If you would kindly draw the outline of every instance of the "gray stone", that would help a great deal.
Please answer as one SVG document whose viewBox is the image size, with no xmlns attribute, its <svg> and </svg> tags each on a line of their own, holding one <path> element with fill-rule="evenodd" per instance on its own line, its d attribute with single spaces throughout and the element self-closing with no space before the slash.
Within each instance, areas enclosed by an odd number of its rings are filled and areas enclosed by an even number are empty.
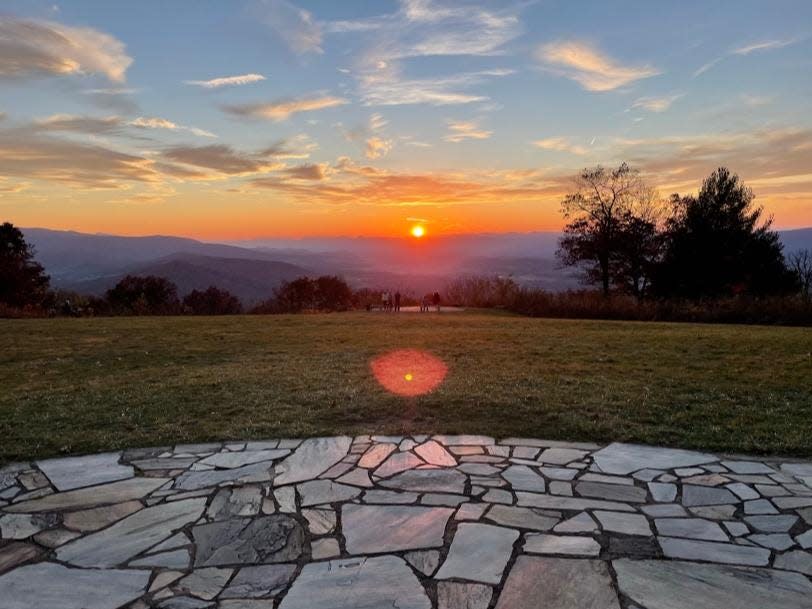
<svg viewBox="0 0 812 609">
<path fill-rule="evenodd" d="M 302 553 L 305 537 L 304 530 L 298 521 L 285 514 L 275 514 L 252 519 L 243 518 L 194 526 L 192 535 L 197 545 L 195 560 L 195 566 L 216 566 L 289 562 L 297 560 Z"/>
<path fill-rule="evenodd" d="M 297 485 L 297 490 L 301 500 L 301 505 L 305 507 L 310 506 L 345 501 L 352 499 L 358 496 L 363 492 L 360 488 L 352 486 L 340 484 L 331 480 L 316 480 L 307 482 Z"/>
<path fill-rule="evenodd" d="M 493 593 L 491 586 L 479 584 L 448 582 L 438 582 L 437 587 L 438 609 L 488 609 Z"/>
<path fill-rule="evenodd" d="M 297 509 L 296 506 L 296 489 L 292 485 L 274 490 L 274 497 L 278 503 L 280 511 L 284 513 L 295 513 Z"/>
<path fill-rule="evenodd" d="M 78 457 L 61 458 L 38 461 L 37 465 L 59 491 L 67 491 L 79 488 L 98 485 L 134 477 L 134 470 L 131 466 L 118 464 L 121 453 L 117 452 Z"/>
<path fill-rule="evenodd" d="M 549 485 L 549 492 L 554 495 L 571 496 L 573 495 L 572 486 L 571 482 L 555 481 L 551 481 Z"/>
<path fill-rule="evenodd" d="M 127 560 L 168 537 L 176 530 L 198 519 L 202 514 L 205 507 L 205 499 L 192 499 L 185 501 L 158 505 L 138 511 L 106 529 L 66 544 L 57 550 L 57 556 L 60 560 L 87 567 L 112 567 Z"/>
<path fill-rule="evenodd" d="M 670 503 L 676 498 L 677 490 L 676 484 L 651 482 L 647 485 L 654 501 L 664 503 Z"/>
<path fill-rule="evenodd" d="M 418 494 L 409 492 L 400 492 L 380 490 L 369 490 L 364 493 L 362 498 L 365 503 L 372 504 L 411 504 L 417 501 Z"/>
<path fill-rule="evenodd" d="M 755 534 L 751 535 L 746 539 L 763 547 L 784 551 L 796 544 L 789 535 L 785 533 L 778 533 L 776 534 Z"/>
<path fill-rule="evenodd" d="M 463 494 L 466 480 L 465 475 L 454 469 L 427 469 L 425 470 L 410 470 L 397 475 L 389 479 L 381 481 L 380 485 L 386 488 L 401 490 L 421 492 L 432 492 L 458 494 Z"/>
<path fill-rule="evenodd" d="M 270 462 L 261 462 L 232 469 L 216 470 L 189 471 L 182 474 L 176 479 L 175 488 L 182 490 L 195 490 L 223 485 L 231 485 L 269 481 L 271 479 Z"/>
<path fill-rule="evenodd" d="M 220 596 L 221 599 L 244 598 L 255 598 L 268 596 L 286 585 L 293 576 L 296 570 L 296 564 L 278 564 L 276 565 L 268 565 L 250 566 L 241 568 Z"/>
<path fill-rule="evenodd" d="M 64 525 L 75 530 L 85 532 L 98 530 L 122 519 L 142 509 L 143 505 L 138 501 L 128 501 L 128 502 L 73 512 L 64 514 Z"/>
<path fill-rule="evenodd" d="M 774 568 L 791 571 L 796 571 L 807 575 L 812 576 L 812 554 L 800 550 L 796 550 L 776 556 L 774 563 Z"/>
<path fill-rule="evenodd" d="M 510 527 L 527 529 L 539 531 L 547 531 L 558 523 L 560 519 L 554 516 L 550 516 L 542 512 L 529 508 L 500 505 L 495 505 L 487 512 L 487 519 L 502 525 Z"/>
<path fill-rule="evenodd" d="M 744 519 L 749 526 L 758 531 L 768 533 L 775 533 L 786 532 L 790 530 L 798 520 L 798 517 L 793 515 L 766 515 L 762 516 L 746 516 Z"/>
<path fill-rule="evenodd" d="M 154 491 L 171 480 L 164 478 L 133 478 L 96 487 L 79 489 L 62 493 L 58 493 L 29 501 L 25 501 L 8 506 L 4 510 L 10 512 L 34 512 L 55 511 L 113 504 L 141 498 Z"/>
<path fill-rule="evenodd" d="M 508 505 L 513 504 L 514 498 L 512 493 L 508 491 L 499 489 L 490 489 L 482 498 L 483 501 L 491 503 L 495 503 Z"/>
<path fill-rule="evenodd" d="M 462 446 L 466 445 L 473 446 L 482 446 L 496 444 L 493 437 L 478 435 L 435 435 L 432 439 L 446 446 Z"/>
<path fill-rule="evenodd" d="M 566 468 L 544 467 L 540 467 L 539 470 L 544 476 L 553 480 L 571 481 L 578 473 L 578 471 L 574 469 Z"/>
<path fill-rule="evenodd" d="M 699 518 L 659 518 L 655 520 L 655 525 L 659 534 L 664 536 L 675 537 L 683 537 L 695 539 L 714 541 L 729 541 L 728 537 L 717 523 Z"/>
<path fill-rule="evenodd" d="M 704 541 L 697 541 L 663 537 L 657 537 L 665 556 L 670 558 L 692 560 L 702 560 L 710 562 L 758 566 L 766 566 L 769 560 L 770 550 L 733 544 Z"/>
<path fill-rule="evenodd" d="M 635 483 L 633 478 L 610 475 L 606 475 L 589 472 L 578 478 L 582 482 L 595 482 L 628 486 L 634 486 Z"/>
<path fill-rule="evenodd" d="M 163 601 L 158 605 L 159 609 L 213 609 L 214 605 L 214 602 L 185 596 L 176 596 L 178 597 L 169 598 Z"/>
<path fill-rule="evenodd" d="M 318 536 L 327 534 L 333 532 L 336 526 L 336 513 L 332 510 L 327 510 L 305 509 L 302 514 L 308 522 L 308 528 L 311 534 Z"/>
<path fill-rule="evenodd" d="M 338 478 L 337 482 L 365 488 L 369 488 L 373 486 L 373 482 L 372 482 L 368 471 L 362 468 L 355 468 Z"/>
<path fill-rule="evenodd" d="M 760 496 L 758 492 L 751 487 L 741 482 L 736 482 L 726 485 L 726 488 L 732 492 L 742 500 L 758 499 Z"/>
<path fill-rule="evenodd" d="M 794 509 L 808 507 L 812 507 L 812 496 L 798 496 L 796 497 L 777 497 L 773 499 L 774 504 L 782 509 Z"/>
<path fill-rule="evenodd" d="M 341 555 L 341 553 L 338 541 L 334 538 L 327 538 L 327 537 L 312 541 L 311 548 L 312 560 L 320 560 L 328 558 L 334 558 Z"/>
<path fill-rule="evenodd" d="M 702 474 L 681 479 L 683 484 L 692 484 L 706 486 L 718 486 L 730 482 L 730 478 L 717 474 Z"/>
<path fill-rule="evenodd" d="M 456 465 L 456 459 L 440 444 L 432 439 L 414 448 L 416 454 L 428 463 L 431 464 L 446 467 L 452 467 Z"/>
<path fill-rule="evenodd" d="M 804 533 L 795 537 L 795 540 L 802 548 L 807 549 L 812 548 L 812 528 Z"/>
<path fill-rule="evenodd" d="M 518 539 L 519 533 L 514 530 L 485 524 L 471 523 L 462 523 L 458 527 L 451 544 L 448 555 L 434 578 L 439 580 L 457 578 L 483 583 L 498 584 L 501 580 L 504 569 L 511 556 L 514 542 Z"/>
<path fill-rule="evenodd" d="M 48 548 L 56 548 L 80 536 L 80 533 L 61 528 L 57 528 L 40 532 L 34 536 L 34 540 L 38 543 Z"/>
<path fill-rule="evenodd" d="M 479 520 L 485 512 L 490 506 L 484 503 L 470 503 L 468 504 L 464 504 L 456 511 L 454 518 L 456 520 Z"/>
<path fill-rule="evenodd" d="M 738 474 L 768 474 L 775 473 L 775 471 L 767 465 L 759 462 L 747 461 L 730 461 L 722 461 L 722 465 L 726 467 L 731 471 Z"/>
<path fill-rule="evenodd" d="M 0 515 L 0 538 L 22 540 L 56 524 L 53 518 L 49 518 L 44 515 L 36 514 L 7 514 L 5 515 Z"/>
<path fill-rule="evenodd" d="M 106 570 L 102 571 L 74 569 L 53 563 L 40 563 L 21 567 L 0 577 L 0 597 L 4 609 L 116 609 L 140 596 L 144 592 L 149 581 L 149 572 L 130 570 Z"/>
<path fill-rule="evenodd" d="M 421 504 L 426 505 L 434 505 L 455 507 L 461 504 L 469 501 L 469 497 L 462 495 L 443 494 L 435 493 L 427 493 L 421 499 Z"/>
<path fill-rule="evenodd" d="M 727 489 L 693 485 L 684 485 L 682 491 L 682 504 L 687 507 L 696 506 L 730 504 L 734 504 L 738 502 L 738 498 Z"/>
<path fill-rule="evenodd" d="M 374 471 L 374 475 L 378 477 L 389 477 L 404 471 L 411 470 L 425 463 L 411 452 L 394 452 Z"/>
<path fill-rule="evenodd" d="M 758 499 L 760 500 L 746 501 L 744 503 L 744 513 L 748 515 L 761 515 L 778 514 L 778 511 L 770 501 L 766 499 Z"/>
<path fill-rule="evenodd" d="M 578 559 L 520 556 L 511 570 L 496 605 L 496 609 L 529 609 L 528 598 L 537 606 L 546 609 L 620 609 L 619 602 L 612 586 L 612 581 L 606 563 L 602 561 Z"/>
<path fill-rule="evenodd" d="M 583 512 L 571 518 L 556 525 L 553 529 L 554 532 L 559 533 L 586 533 L 598 531 L 598 525 L 588 513 Z"/>
<path fill-rule="evenodd" d="M 349 450 L 352 440 L 351 438 L 342 436 L 329 438 L 314 438 L 308 439 L 301 443 L 296 450 L 276 467 L 275 485 L 290 484 L 315 479 L 346 456 Z"/>
<path fill-rule="evenodd" d="M 145 567 L 175 569 L 186 569 L 190 566 L 191 556 L 188 549 L 179 549 L 155 554 L 136 560 L 130 562 L 129 565 L 133 567 Z"/>
<path fill-rule="evenodd" d="M 661 517 L 680 517 L 688 515 L 684 508 L 678 504 L 659 504 L 657 505 L 651 505 L 641 506 L 641 510 L 647 515 L 654 518 Z"/>
<path fill-rule="evenodd" d="M 598 482 L 580 482 L 575 485 L 575 490 L 579 495 L 589 497 L 596 497 L 602 499 L 617 501 L 637 503 L 645 503 L 647 495 L 645 490 L 638 487 L 604 483 Z"/>
<path fill-rule="evenodd" d="M 342 532 L 345 538 L 346 551 L 351 554 L 362 554 L 392 552 L 403 550 L 442 547 L 445 528 L 453 510 L 448 508 L 398 505 L 366 505 L 344 504 L 341 509 Z"/>
<path fill-rule="evenodd" d="M 749 529 L 746 524 L 738 521 L 727 521 L 723 523 L 725 527 L 732 537 L 740 537 L 749 533 Z"/>
<path fill-rule="evenodd" d="M 217 596 L 224 587 L 233 573 L 233 569 L 211 568 L 194 569 L 191 573 L 182 579 L 174 586 L 175 590 L 183 594 L 188 594 L 206 600 L 210 600 Z"/>
<path fill-rule="evenodd" d="M 733 518 L 737 506 L 730 504 L 726 504 L 724 505 L 702 506 L 693 507 L 689 508 L 692 514 L 699 517 L 714 520 L 725 520 Z"/>
<path fill-rule="evenodd" d="M 221 452 L 202 459 L 199 463 L 205 465 L 209 465 L 218 468 L 234 469 L 257 463 L 275 460 L 286 456 L 290 454 L 290 450 L 284 449 L 277 449 L 273 450 L 262 450 L 239 452 Z"/>
<path fill-rule="evenodd" d="M 652 447 L 640 445 L 614 443 L 592 454 L 593 459 L 603 473 L 626 475 L 642 469 L 656 469 L 665 470 L 709 463 L 717 461 L 715 456 L 708 454 L 684 450 Z"/>
<path fill-rule="evenodd" d="M 587 453 L 587 451 L 569 448 L 546 448 L 537 458 L 537 460 L 546 464 L 563 465 L 583 458 Z"/>
<path fill-rule="evenodd" d="M 424 550 L 422 551 L 415 551 L 406 553 L 405 558 L 412 566 L 426 576 L 431 576 L 436 570 L 439 564 L 440 554 L 438 550 Z"/>
<path fill-rule="evenodd" d="M 207 511 L 208 517 L 213 520 L 224 520 L 236 516 L 254 516 L 260 513 L 263 498 L 261 488 L 252 486 L 239 487 L 222 489 L 218 491 Z"/>
<path fill-rule="evenodd" d="M 180 458 L 166 457 L 157 457 L 153 458 L 133 461 L 130 464 L 143 471 L 153 471 L 160 470 L 165 471 L 179 469 L 187 469 L 199 460 L 197 457 Z"/>
<path fill-rule="evenodd" d="M 648 536 L 653 534 L 648 521 L 644 516 L 637 514 L 632 514 L 604 511 L 599 510 L 594 512 L 594 516 L 598 519 L 604 530 L 629 535 L 639 535 Z"/>
<path fill-rule="evenodd" d="M 278 609 L 375 609 L 395 606 L 399 609 L 431 609 L 431 603 L 417 578 L 401 558 L 394 556 L 367 557 L 306 564 L 280 605 Z"/>
<path fill-rule="evenodd" d="M 4 545 L 0 546 L 0 573 L 7 571 L 21 564 L 39 557 L 43 553 L 42 549 L 32 543 L 11 542 Z"/>
<path fill-rule="evenodd" d="M 772 570 L 735 567 L 674 561 L 651 560 L 641 561 L 623 559 L 612 561 L 621 593 L 648 609 L 788 609 L 808 606 L 812 588 L 812 584 L 799 575 Z"/>
<path fill-rule="evenodd" d="M 531 534 L 526 536 L 524 547 L 524 552 L 536 554 L 565 555 L 592 556 L 598 556 L 601 550 L 600 544 L 591 537 L 536 534 Z"/>
<path fill-rule="evenodd" d="M 511 465 L 502 472 L 502 477 L 509 482 L 514 490 L 522 490 L 534 492 L 544 493 L 546 488 L 544 479 L 529 467 L 520 465 Z"/>
<path fill-rule="evenodd" d="M 516 493 L 518 504 L 523 506 L 532 507 L 537 507 L 545 509 L 580 511 L 591 509 L 601 509 L 619 511 L 633 512 L 634 508 L 626 504 L 615 502 L 589 499 L 566 497 L 562 497 L 530 493 L 520 491 Z"/>
</svg>

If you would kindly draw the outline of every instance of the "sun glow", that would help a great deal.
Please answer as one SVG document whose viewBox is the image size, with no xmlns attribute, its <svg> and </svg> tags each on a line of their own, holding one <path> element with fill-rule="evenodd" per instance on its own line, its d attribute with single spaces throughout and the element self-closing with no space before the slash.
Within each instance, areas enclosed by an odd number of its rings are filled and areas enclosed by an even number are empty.
<svg viewBox="0 0 812 609">
<path fill-rule="evenodd" d="M 422 238 L 425 234 L 425 228 L 421 225 L 414 225 L 411 229 L 411 235 L 416 238 Z"/>
</svg>

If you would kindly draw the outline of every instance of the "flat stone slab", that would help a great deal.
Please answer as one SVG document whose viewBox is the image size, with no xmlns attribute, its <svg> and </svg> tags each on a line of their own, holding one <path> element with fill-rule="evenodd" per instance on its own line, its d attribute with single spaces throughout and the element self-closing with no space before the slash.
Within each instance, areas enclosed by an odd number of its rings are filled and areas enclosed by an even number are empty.
<svg viewBox="0 0 812 609">
<path fill-rule="evenodd" d="M 523 549 L 525 553 L 538 554 L 563 555 L 582 556 L 598 556 L 601 550 L 600 544 L 591 537 L 554 535 L 534 535 L 527 535 Z"/>
<path fill-rule="evenodd" d="M 620 592 L 647 609 L 742 609 L 750 607 L 754 609 L 779 609 L 800 608 L 809 606 L 812 595 L 812 584 L 800 574 L 775 570 L 733 567 L 719 565 L 690 563 L 679 561 L 637 561 L 623 559 L 613 561 Z"/>
<path fill-rule="evenodd" d="M 614 443 L 598 451 L 593 454 L 594 461 L 603 473 L 626 475 L 645 468 L 652 469 L 669 469 L 687 467 L 709 463 L 718 462 L 718 458 L 710 454 L 684 450 L 618 443 Z"/>
<path fill-rule="evenodd" d="M 410 609 L 431 609 L 432 605 L 421 584 L 403 559 L 395 556 L 368 557 L 307 564 L 304 568 L 281 603 L 278 609 L 381 609 L 385 608 Z"/>
<path fill-rule="evenodd" d="M 457 470 L 447 469 L 426 469 L 406 471 L 386 480 L 381 481 L 380 485 L 386 488 L 410 491 L 457 494 L 463 493 L 466 480 L 466 476 Z"/>
<path fill-rule="evenodd" d="M 134 499 L 140 499 L 171 480 L 164 478 L 135 478 L 90 488 L 82 489 L 50 495 L 40 498 L 14 504 L 3 509 L 10 512 L 41 512 L 83 508 L 120 503 Z"/>
<path fill-rule="evenodd" d="M 38 467 L 58 490 L 65 491 L 126 479 L 134 476 L 134 470 L 132 466 L 118 464 L 122 453 L 105 453 L 95 455 L 44 460 L 36 462 Z"/>
<path fill-rule="evenodd" d="M 0 577 L 0 605 L 5 609 L 116 609 L 140 596 L 144 593 L 150 577 L 149 571 L 125 570 L 90 570 L 69 568 L 55 563 L 40 563 L 21 567 Z"/>
<path fill-rule="evenodd" d="M 438 547 L 442 547 L 445 527 L 454 510 L 449 508 L 400 505 L 361 505 L 347 504 L 342 507 L 341 516 L 342 528 L 346 543 L 347 552 L 351 554 L 369 554 Z"/>
<path fill-rule="evenodd" d="M 670 558 L 706 561 L 711 562 L 744 565 L 767 566 L 771 552 L 763 548 L 739 545 L 730 543 L 721 543 L 706 541 L 698 541 L 663 537 L 659 537 L 658 540 L 664 555 Z"/>
<path fill-rule="evenodd" d="M 290 516 L 283 514 L 276 514 L 253 519 L 233 519 L 228 521 L 199 525 L 192 528 L 192 535 L 197 546 L 195 566 L 214 566 L 275 563 L 294 561 L 301 555 L 304 544 L 304 532 L 300 523 Z"/>
<path fill-rule="evenodd" d="M 511 570 L 498 601 L 495 609 L 527 609 L 533 605 L 547 609 L 620 609 L 620 605 L 616 594 L 612 587 L 612 582 L 606 562 L 592 560 L 520 556 Z"/>
<path fill-rule="evenodd" d="M 352 441 L 349 437 L 342 436 L 327 438 L 314 438 L 308 439 L 301 443 L 296 450 L 276 467 L 276 476 L 274 480 L 274 485 L 280 485 L 301 482 L 317 478 L 321 474 L 325 472 L 347 455 Z"/>
<path fill-rule="evenodd" d="M 448 555 L 434 579 L 449 579 L 456 578 L 483 583 L 496 584 L 500 582 L 505 567 L 511 556 L 514 542 L 518 539 L 520 533 L 511 529 L 485 524 L 463 523 L 457 527 Z"/>
</svg>

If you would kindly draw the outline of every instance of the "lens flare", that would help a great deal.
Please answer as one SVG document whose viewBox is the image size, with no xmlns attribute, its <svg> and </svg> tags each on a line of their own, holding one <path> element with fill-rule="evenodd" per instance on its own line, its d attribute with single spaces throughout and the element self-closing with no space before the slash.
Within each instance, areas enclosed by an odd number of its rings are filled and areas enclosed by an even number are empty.
<svg viewBox="0 0 812 609">
<path fill-rule="evenodd" d="M 414 225 L 411 229 L 411 233 L 413 237 L 418 238 L 422 238 L 425 234 L 425 228 L 421 225 Z"/>
<path fill-rule="evenodd" d="M 444 380 L 449 369 L 442 360 L 428 352 L 412 349 L 400 349 L 376 357 L 370 364 L 372 372 L 377 381 L 388 391 L 397 395 L 410 397 L 427 394 L 437 388 Z"/>
</svg>

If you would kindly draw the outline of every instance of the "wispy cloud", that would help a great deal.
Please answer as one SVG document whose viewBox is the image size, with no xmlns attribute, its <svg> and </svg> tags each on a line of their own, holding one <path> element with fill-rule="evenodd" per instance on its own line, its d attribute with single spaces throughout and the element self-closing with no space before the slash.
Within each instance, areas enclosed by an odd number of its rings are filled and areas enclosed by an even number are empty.
<svg viewBox="0 0 812 609">
<path fill-rule="evenodd" d="M 66 114 L 56 114 L 44 118 L 35 120 L 33 126 L 37 131 L 68 132 L 80 133 L 92 135 L 121 133 L 125 127 L 134 127 L 142 129 L 160 129 L 174 131 L 185 131 L 201 137 L 217 137 L 213 133 L 199 128 L 180 125 L 166 119 L 157 117 L 139 117 L 133 120 L 127 120 L 118 116 L 94 117 Z"/>
<path fill-rule="evenodd" d="M 631 108 L 638 108 L 653 112 L 659 113 L 664 112 L 669 109 L 674 102 L 682 97 L 682 94 L 673 94 L 675 95 L 656 97 L 641 97 L 634 101 Z"/>
<path fill-rule="evenodd" d="M 260 0 L 255 9 L 255 13 L 260 21 L 266 25 L 294 52 L 298 54 L 316 53 L 323 54 L 321 26 L 313 18 L 312 14 L 308 11 L 300 8 L 286 0 Z"/>
<path fill-rule="evenodd" d="M 567 138 L 561 137 L 551 137 L 534 141 L 533 145 L 539 148 L 578 155 L 582 155 L 587 154 L 588 150 L 586 147 L 574 144 Z"/>
<path fill-rule="evenodd" d="M 386 139 L 376 136 L 372 136 L 366 140 L 366 146 L 365 155 L 367 159 L 373 160 L 386 155 L 392 149 L 392 140 Z"/>
<path fill-rule="evenodd" d="M 744 56 L 754 53 L 778 49 L 791 45 L 799 41 L 796 37 L 791 39 L 773 40 L 762 41 L 749 44 L 734 48 L 723 55 L 712 60 L 704 64 L 693 73 L 693 77 L 696 78 L 709 70 L 728 57 L 735 55 Z"/>
<path fill-rule="evenodd" d="M 543 45 L 536 50 L 536 58 L 545 67 L 582 85 L 586 90 L 599 92 L 614 90 L 639 80 L 655 76 L 661 73 L 658 69 L 647 65 L 624 65 L 589 44 L 579 41 L 560 41 Z"/>
<path fill-rule="evenodd" d="M 339 106 L 349 103 L 347 99 L 331 96 L 307 97 L 306 98 L 278 100 L 268 103 L 240 104 L 223 106 L 223 110 L 235 116 L 266 119 L 278 122 L 286 120 L 297 113 L 314 111 Z"/>
<path fill-rule="evenodd" d="M 186 84 L 198 86 L 209 89 L 214 89 L 229 86 L 236 86 L 250 84 L 266 80 L 266 77 L 260 74 L 252 73 L 240 75 L 216 78 L 208 80 L 189 80 L 183 82 Z"/>
<path fill-rule="evenodd" d="M 163 158 L 173 162 L 213 170 L 220 173 L 230 175 L 244 175 L 260 173 L 282 168 L 285 166 L 270 155 L 261 153 L 246 153 L 238 151 L 229 146 L 222 144 L 203 146 L 178 146 L 169 148 L 162 153 Z"/>
<path fill-rule="evenodd" d="M 482 128 L 474 121 L 456 121 L 452 120 L 447 122 L 449 131 L 443 138 L 447 142 L 458 143 L 468 139 L 482 140 L 490 138 L 493 132 Z"/>
<path fill-rule="evenodd" d="M 512 70 L 503 69 L 473 72 L 443 77 L 416 79 L 404 79 L 395 71 L 385 70 L 378 73 L 370 73 L 360 78 L 361 94 L 365 104 L 372 106 L 420 104 L 441 105 L 466 104 L 488 100 L 486 96 L 465 92 L 466 89 L 489 79 L 513 74 Z"/>
<path fill-rule="evenodd" d="M 13 78 L 28 78 L 48 75 L 52 76 L 82 74 L 102 74 L 113 82 L 123 82 L 132 60 L 126 53 L 124 44 L 112 36 L 91 28 L 73 27 L 50 21 L 26 20 L 4 15 L 0 20 L 0 77 Z"/>
<path fill-rule="evenodd" d="M 186 131 L 201 137 L 216 138 L 216 135 L 208 131 L 199 128 L 180 125 L 166 119 L 155 117 L 139 117 L 127 123 L 135 127 L 153 129 L 164 129 L 174 131 Z"/>
</svg>

